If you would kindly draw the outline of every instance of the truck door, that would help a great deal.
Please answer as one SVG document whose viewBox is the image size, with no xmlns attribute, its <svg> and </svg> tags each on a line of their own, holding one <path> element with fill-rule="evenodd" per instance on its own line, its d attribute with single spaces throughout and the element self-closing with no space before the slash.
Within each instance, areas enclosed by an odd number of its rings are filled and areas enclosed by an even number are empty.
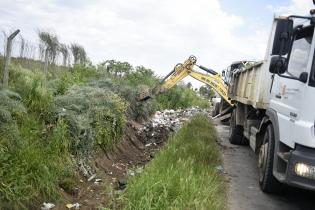
<svg viewBox="0 0 315 210">
<path fill-rule="evenodd" d="M 277 75 L 275 75 L 274 82 L 271 93 L 270 107 L 277 111 L 279 124 L 280 140 L 292 148 L 294 148 L 294 142 L 296 142 L 299 137 L 297 132 L 296 123 L 299 119 L 301 114 L 302 103 L 305 103 L 304 95 L 308 84 L 297 80 L 280 77 Z M 305 28 L 298 32 L 293 43 L 291 53 L 289 56 L 287 75 L 288 76 L 300 77 L 302 72 L 310 72 L 312 61 L 311 57 L 313 56 L 314 46 L 312 48 L 312 44 L 314 29 L 313 25 Z"/>
</svg>

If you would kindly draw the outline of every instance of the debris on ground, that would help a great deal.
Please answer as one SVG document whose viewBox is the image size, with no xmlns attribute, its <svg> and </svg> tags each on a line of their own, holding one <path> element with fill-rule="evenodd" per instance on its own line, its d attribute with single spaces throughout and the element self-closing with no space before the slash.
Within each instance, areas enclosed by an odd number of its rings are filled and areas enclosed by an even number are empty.
<svg viewBox="0 0 315 210">
<path fill-rule="evenodd" d="M 220 165 L 216 167 L 217 171 L 221 174 L 225 173 L 224 172 L 224 169 L 222 165 Z"/>
<path fill-rule="evenodd" d="M 49 210 L 55 207 L 55 205 L 51 203 L 46 203 L 45 201 L 42 205 L 41 210 Z"/>
<path fill-rule="evenodd" d="M 161 141 L 161 134 L 166 133 L 175 132 L 181 127 L 183 123 L 187 121 L 192 117 L 198 114 L 205 114 L 210 116 L 210 114 L 207 110 L 196 107 L 186 109 L 170 110 L 157 111 L 150 121 L 147 122 L 138 130 L 138 134 L 143 136 L 145 147 L 156 146 L 156 144 L 160 144 L 164 142 Z"/>
<path fill-rule="evenodd" d="M 69 209 L 80 209 L 80 205 L 81 206 L 79 203 L 76 203 L 72 204 L 68 204 L 65 206 Z"/>
<path fill-rule="evenodd" d="M 89 182 L 93 180 L 96 176 L 96 174 L 93 174 L 93 175 L 89 177 L 87 181 Z"/>
</svg>

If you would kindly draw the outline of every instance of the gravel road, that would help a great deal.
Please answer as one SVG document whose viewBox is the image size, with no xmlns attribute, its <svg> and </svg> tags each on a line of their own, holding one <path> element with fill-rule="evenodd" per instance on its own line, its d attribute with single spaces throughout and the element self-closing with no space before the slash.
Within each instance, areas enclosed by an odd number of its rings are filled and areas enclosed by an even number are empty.
<svg viewBox="0 0 315 210">
<path fill-rule="evenodd" d="M 231 210 L 293 210 L 302 209 L 308 210 L 315 209 L 315 193 L 313 192 L 287 187 L 281 195 L 269 195 L 262 192 L 259 187 L 258 180 L 257 158 L 248 146 L 239 146 L 231 145 L 228 140 L 228 133 L 229 131 L 228 126 L 225 126 L 215 121 L 220 140 L 220 143 L 223 151 L 224 171 L 229 181 L 229 199 L 228 203 Z"/>
</svg>

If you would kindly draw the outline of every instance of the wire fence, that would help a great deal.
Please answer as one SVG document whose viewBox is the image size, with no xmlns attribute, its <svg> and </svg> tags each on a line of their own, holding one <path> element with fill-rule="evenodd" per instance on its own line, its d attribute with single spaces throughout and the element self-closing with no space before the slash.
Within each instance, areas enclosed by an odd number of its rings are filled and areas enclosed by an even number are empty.
<svg viewBox="0 0 315 210">
<path fill-rule="evenodd" d="M 74 63 L 74 59 L 71 53 L 70 47 L 65 45 L 59 45 L 64 48 L 59 48 L 53 53 L 48 53 L 47 46 L 39 41 L 35 42 L 33 41 L 27 40 L 20 35 L 18 35 L 13 41 L 12 43 L 11 60 L 15 63 L 27 68 L 37 68 L 42 69 L 51 67 L 55 67 L 68 68 Z M 6 51 L 6 47 L 8 35 L 4 32 L 0 33 L 0 58 L 5 58 Z"/>
</svg>

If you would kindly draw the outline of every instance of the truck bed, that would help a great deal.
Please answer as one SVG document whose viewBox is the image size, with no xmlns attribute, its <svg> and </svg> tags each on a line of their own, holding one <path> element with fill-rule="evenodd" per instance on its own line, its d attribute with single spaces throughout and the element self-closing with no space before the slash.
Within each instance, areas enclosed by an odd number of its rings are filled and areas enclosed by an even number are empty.
<svg viewBox="0 0 315 210">
<path fill-rule="evenodd" d="M 228 88 L 228 95 L 232 100 L 248 105 L 250 105 L 257 109 L 265 109 L 269 106 L 270 89 L 272 80 L 271 75 L 268 70 L 269 66 L 269 62 L 264 61 L 260 61 L 249 67 L 245 68 L 241 70 L 237 70 L 232 74 L 231 78 L 231 82 Z"/>
</svg>

